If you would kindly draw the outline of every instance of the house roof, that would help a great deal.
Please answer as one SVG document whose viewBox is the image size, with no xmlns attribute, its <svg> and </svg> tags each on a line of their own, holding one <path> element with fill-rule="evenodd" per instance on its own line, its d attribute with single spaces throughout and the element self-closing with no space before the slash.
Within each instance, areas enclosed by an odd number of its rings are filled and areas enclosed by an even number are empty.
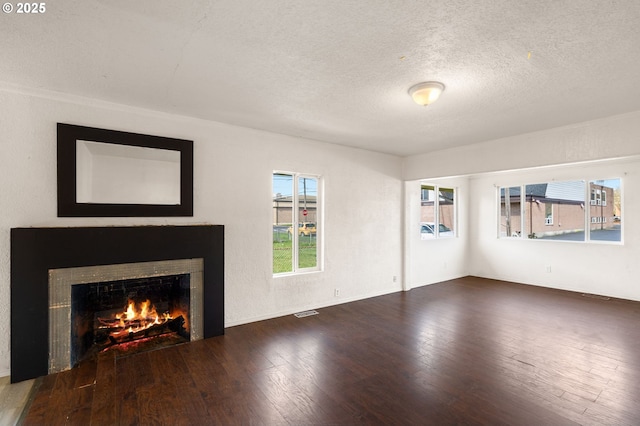
<svg viewBox="0 0 640 426">
<path fill-rule="evenodd" d="M 530 197 L 535 197 L 546 198 L 547 183 L 544 184 L 530 184 L 525 186 L 525 196 Z M 521 189 L 519 185 L 515 187 L 509 187 L 509 195 L 512 199 L 514 197 L 519 197 L 521 194 Z M 501 196 L 504 197 L 504 188 L 501 188 Z"/>
<path fill-rule="evenodd" d="M 583 181 L 554 181 L 549 183 L 537 184 L 531 184 L 525 185 L 525 195 L 527 199 L 551 200 L 555 202 L 581 203 L 585 203 L 585 187 Z M 509 195 L 512 199 L 521 195 L 521 186 L 509 187 Z M 501 197 L 505 197 L 505 188 L 501 188 Z"/>
<path fill-rule="evenodd" d="M 583 181 L 566 181 L 562 182 L 552 182 L 547 185 L 545 196 L 550 199 L 578 202 L 584 203 L 585 199 L 585 187 Z"/>
<path fill-rule="evenodd" d="M 0 28 L 0 88 L 54 96 L 58 93 L 111 102 L 404 156 L 474 143 L 640 110 L 640 48 L 640 1 L 586 2 L 543 0 L 465 2 L 438 0 L 428 2 L 340 1 L 215 1 L 195 0 L 187 3 L 142 1 L 61 0 L 47 3 L 45 13 L 29 16 L 3 13 Z M 407 92 L 412 85 L 427 80 L 439 80 L 447 87 L 439 101 L 425 108 L 414 105 Z"/>
</svg>

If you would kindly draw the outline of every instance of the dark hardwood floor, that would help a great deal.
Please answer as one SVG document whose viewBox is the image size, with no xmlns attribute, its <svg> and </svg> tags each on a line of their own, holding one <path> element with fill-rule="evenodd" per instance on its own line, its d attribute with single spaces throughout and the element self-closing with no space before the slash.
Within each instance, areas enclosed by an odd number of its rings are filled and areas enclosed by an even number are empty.
<svg viewBox="0 0 640 426">
<path fill-rule="evenodd" d="M 43 378 L 23 424 L 132 425 L 349 425 L 356 424 L 411 425 L 485 424 L 494 425 L 640 425 L 640 303 L 620 300 L 607 300 L 561 291 L 470 277 L 319 310 L 319 315 L 299 319 L 289 316 L 226 329 L 224 336 L 116 359 L 104 354 L 98 362 Z"/>
</svg>

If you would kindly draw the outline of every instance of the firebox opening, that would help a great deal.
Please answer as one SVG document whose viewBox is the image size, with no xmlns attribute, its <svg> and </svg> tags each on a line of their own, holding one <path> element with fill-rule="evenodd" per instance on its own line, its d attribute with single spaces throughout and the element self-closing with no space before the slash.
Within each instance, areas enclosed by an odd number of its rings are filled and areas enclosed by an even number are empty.
<svg viewBox="0 0 640 426">
<path fill-rule="evenodd" d="M 70 365 L 74 366 L 100 352 L 107 350 L 116 350 L 122 353 L 128 354 L 190 341 L 190 274 L 173 275 L 131 279 L 76 285 L 71 285 L 71 322 Z"/>
</svg>

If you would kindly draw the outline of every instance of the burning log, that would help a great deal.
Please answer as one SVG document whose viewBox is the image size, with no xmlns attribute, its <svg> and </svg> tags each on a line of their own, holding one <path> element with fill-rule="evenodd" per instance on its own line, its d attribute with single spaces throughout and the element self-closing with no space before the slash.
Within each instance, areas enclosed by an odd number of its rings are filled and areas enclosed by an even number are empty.
<svg viewBox="0 0 640 426">
<path fill-rule="evenodd" d="M 99 328 L 102 329 L 112 329 L 116 330 L 120 329 L 124 327 L 138 327 L 145 322 L 153 322 L 153 319 L 149 319 L 145 321 L 138 319 L 129 320 L 115 319 L 108 319 L 98 318 Z"/>
<path fill-rule="evenodd" d="M 111 344 L 118 344 L 148 337 L 152 337 L 170 333 L 177 333 L 181 335 L 186 334 L 186 330 L 184 326 L 185 321 L 182 315 L 160 324 L 155 324 L 147 328 L 135 331 L 131 327 L 127 333 L 111 334 L 108 338 Z"/>
</svg>

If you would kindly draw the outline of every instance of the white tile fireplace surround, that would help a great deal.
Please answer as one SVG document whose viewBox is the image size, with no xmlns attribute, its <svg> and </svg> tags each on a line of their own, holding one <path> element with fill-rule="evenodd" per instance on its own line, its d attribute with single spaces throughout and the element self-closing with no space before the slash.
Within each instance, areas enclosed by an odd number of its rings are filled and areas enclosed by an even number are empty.
<svg viewBox="0 0 640 426">
<path fill-rule="evenodd" d="M 189 226 L 84 227 L 70 228 L 15 228 L 11 231 L 11 378 L 14 383 L 70 368 L 71 286 L 100 282 L 105 283 L 144 277 L 188 276 L 188 284 L 181 284 L 180 288 L 188 286 L 188 323 L 190 340 L 211 337 L 224 334 L 224 227 L 220 225 L 195 225 Z"/>
</svg>

